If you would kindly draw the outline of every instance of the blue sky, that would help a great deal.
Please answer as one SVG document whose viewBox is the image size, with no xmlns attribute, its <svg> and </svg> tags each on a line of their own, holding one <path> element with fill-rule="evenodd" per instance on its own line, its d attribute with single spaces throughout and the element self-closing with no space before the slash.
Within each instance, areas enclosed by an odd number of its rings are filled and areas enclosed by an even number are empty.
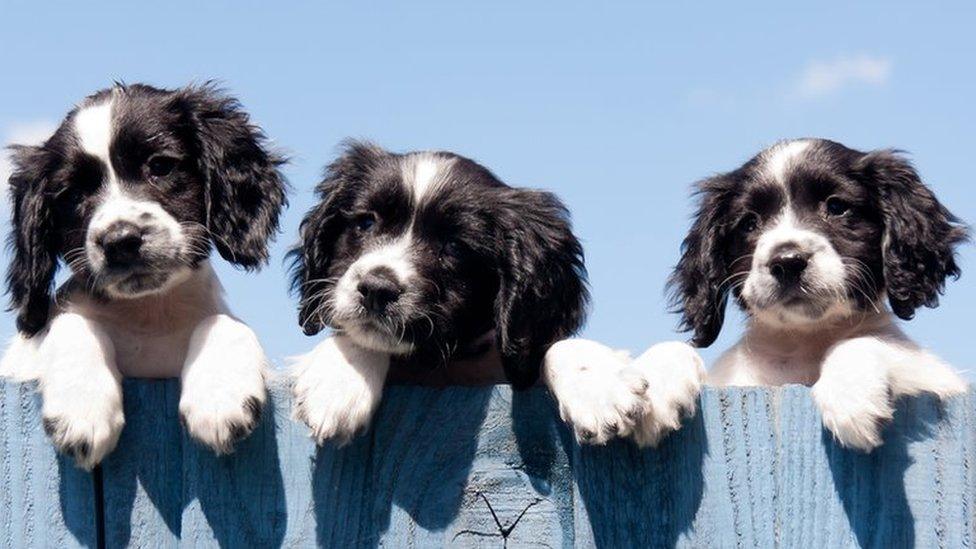
<svg viewBox="0 0 976 549">
<path fill-rule="evenodd" d="M 5 2 L 0 7 L 0 140 L 31 140 L 46 132 L 82 97 L 117 80 L 170 87 L 217 78 L 236 95 L 292 161 L 285 170 L 294 190 L 270 266 L 257 275 L 244 275 L 219 260 L 215 262 L 235 312 L 256 330 L 274 361 L 308 350 L 316 341 L 300 334 L 281 259 L 295 237 L 299 220 L 312 201 L 311 189 L 343 137 L 367 137 L 392 150 L 449 149 L 479 160 L 510 184 L 553 189 L 568 203 L 585 247 L 595 303 L 584 335 L 636 352 L 659 340 L 675 338 L 676 316 L 667 313 L 663 286 L 690 220 L 690 184 L 704 176 L 733 168 L 763 147 L 786 137 L 823 136 L 860 148 L 896 147 L 907 150 L 928 183 L 959 217 L 976 223 L 976 191 L 971 164 L 976 140 L 975 3 L 942 3 L 938 9 L 915 5 L 815 2 L 792 8 L 781 2 L 684 6 L 617 3 L 612 7 L 562 2 L 422 3 L 321 5 L 241 2 L 170 2 L 151 8 L 132 2 L 114 4 Z M 971 244 L 960 251 L 964 277 L 950 285 L 940 309 L 923 311 L 904 329 L 974 378 L 972 309 L 976 303 L 976 251 Z M 717 343 L 703 353 L 709 361 L 741 335 L 741 316 L 732 315 Z M 13 333 L 12 314 L 0 318 L 0 333 Z"/>
</svg>

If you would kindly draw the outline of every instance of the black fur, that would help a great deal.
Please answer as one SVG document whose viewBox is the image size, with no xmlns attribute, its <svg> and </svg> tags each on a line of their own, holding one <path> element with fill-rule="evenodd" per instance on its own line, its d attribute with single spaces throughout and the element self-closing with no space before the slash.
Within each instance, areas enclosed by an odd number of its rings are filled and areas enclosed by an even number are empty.
<svg viewBox="0 0 976 549">
<path fill-rule="evenodd" d="M 496 223 L 495 243 L 498 247 L 496 261 L 499 286 L 495 317 L 496 339 L 508 380 L 517 388 L 528 387 L 536 382 L 544 353 L 552 343 L 575 333 L 584 322 L 588 295 L 585 285 L 585 270 L 581 245 L 572 233 L 568 221 L 568 211 L 554 195 L 543 192 L 505 188 L 499 190 L 498 208 L 493 212 Z"/>
<path fill-rule="evenodd" d="M 885 288 L 893 312 L 902 319 L 908 320 L 914 317 L 915 310 L 921 306 L 936 307 L 948 276 L 958 278 L 960 270 L 955 260 L 954 248 L 968 239 L 967 230 L 936 198 L 909 162 L 893 151 L 885 150 L 866 154 L 858 163 L 861 181 L 875 186 L 887 238 L 883 252 Z"/>
<path fill-rule="evenodd" d="M 417 276 L 402 306 L 398 305 L 387 316 L 403 327 L 401 339 L 413 347 L 403 359 L 440 367 L 470 350 L 480 336 L 493 329 L 508 379 L 519 388 L 536 382 L 544 353 L 551 344 L 576 332 L 583 323 L 588 298 L 581 245 L 572 233 L 566 209 L 554 195 L 545 192 L 507 187 L 486 169 L 470 160 L 447 152 L 429 153 L 449 166 L 444 185 L 415 205 L 408 182 L 403 181 L 402 170 L 417 154 L 395 155 L 368 143 L 349 142 L 340 158 L 331 164 L 317 190 L 320 201 L 302 220 L 299 245 L 290 252 L 293 262 L 293 288 L 300 296 L 298 321 L 307 335 L 316 334 L 327 326 L 342 330 L 333 301 L 337 282 L 350 266 L 377 244 L 396 240 L 410 229 L 415 238 L 410 253 Z M 376 216 L 375 226 L 364 232 L 355 227 L 363 215 Z"/>
<path fill-rule="evenodd" d="M 693 225 L 682 244 L 682 255 L 669 281 L 673 302 L 682 316 L 680 328 L 684 331 L 693 331 L 692 343 L 699 347 L 707 347 L 717 338 L 724 320 L 725 310 L 729 289 L 725 283 L 730 275 L 730 264 L 725 249 L 730 224 L 731 199 L 735 191 L 741 184 L 739 173 L 733 173 L 707 179 L 698 183 L 699 206 Z"/>
<path fill-rule="evenodd" d="M 29 336 L 34 335 L 46 325 L 50 313 L 51 301 L 50 294 L 54 276 L 57 268 L 59 241 L 54 213 L 50 203 L 52 194 L 50 175 L 53 170 L 53 159 L 44 149 L 35 147 L 15 147 L 13 151 L 13 161 L 16 169 L 10 179 L 10 190 L 12 198 L 12 227 L 9 242 L 13 250 L 13 256 L 7 272 L 7 284 L 13 306 L 18 309 L 16 323 L 19 331 Z"/>
<path fill-rule="evenodd" d="M 292 290 L 300 295 L 299 312 L 299 323 L 306 335 L 315 335 L 325 327 L 324 319 L 316 314 L 329 287 L 326 282 L 340 234 L 347 229 L 349 221 L 343 209 L 353 202 L 355 190 L 365 184 L 371 171 L 387 159 L 388 153 L 369 143 L 349 142 L 342 156 L 327 167 L 324 179 L 315 187 L 319 203 L 306 214 L 300 226 L 300 244 L 289 251 L 289 255 L 292 259 Z"/>
<path fill-rule="evenodd" d="M 85 249 L 88 226 L 100 203 L 108 169 L 112 170 L 129 196 L 157 204 L 181 225 L 189 247 L 164 257 L 158 253 L 140 258 L 138 266 L 146 276 L 129 285 L 132 290 L 148 290 L 176 266 L 195 266 L 208 255 L 212 243 L 227 260 L 250 270 L 268 259 L 267 244 L 277 229 L 279 213 L 284 206 L 286 185 L 278 169 L 283 160 L 268 150 L 264 138 L 235 101 L 210 84 L 169 91 L 139 84 L 119 86 L 93 94 L 67 115 L 58 130 L 41 146 L 13 146 L 14 172 L 9 181 L 13 199 L 12 228 L 9 241 L 14 253 L 7 272 L 7 285 L 13 308 L 18 309 L 18 331 L 30 337 L 46 327 L 51 311 L 51 290 L 60 261 L 70 262 L 74 277 L 98 296 L 103 294 L 99 285 L 132 275 L 128 272 L 95 271 Z M 81 149 L 74 124 L 78 110 L 102 103 L 111 98 L 114 102 L 111 124 L 110 166 Z M 150 162 L 160 158 L 173 164 L 164 176 L 151 173 Z"/>
<path fill-rule="evenodd" d="M 268 256 L 268 242 L 278 231 L 279 215 L 286 203 L 286 184 L 278 169 L 286 160 L 269 151 L 263 131 L 250 123 L 248 114 L 242 109 L 238 101 L 210 85 L 199 87 L 189 87 L 177 91 L 173 101 L 193 120 L 199 145 L 200 160 L 205 178 L 207 222 L 215 246 L 223 258 L 248 270 L 266 263 Z"/>
<path fill-rule="evenodd" d="M 935 197 L 908 162 L 894 151 L 860 152 L 828 140 L 811 140 L 810 146 L 790 168 L 785 197 L 783 184 L 770 181 L 765 169 L 763 152 L 735 170 L 698 183 L 699 206 L 692 226 L 683 243 L 681 257 L 668 283 L 674 310 L 682 315 L 680 329 L 693 332 L 692 343 L 701 348 L 712 344 L 720 332 L 729 295 L 733 295 L 744 309 L 749 310 L 741 295 L 741 282 L 750 271 L 752 254 L 765 224 L 775 219 L 788 203 L 801 226 L 824 236 L 843 259 L 848 272 L 846 298 L 860 309 L 873 308 L 885 292 L 894 314 L 909 320 L 918 306 L 936 306 L 947 277 L 960 275 L 953 249 L 967 238 L 967 230 Z M 826 203 L 829 198 L 839 198 L 850 207 L 844 214 L 835 216 L 827 212 Z"/>
</svg>

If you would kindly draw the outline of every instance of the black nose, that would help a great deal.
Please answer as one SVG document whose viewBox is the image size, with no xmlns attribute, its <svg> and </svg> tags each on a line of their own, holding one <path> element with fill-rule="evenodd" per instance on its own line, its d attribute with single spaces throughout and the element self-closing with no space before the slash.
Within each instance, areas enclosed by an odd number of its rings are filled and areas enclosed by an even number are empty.
<svg viewBox="0 0 976 549">
<path fill-rule="evenodd" d="M 99 239 L 99 244 L 103 251 L 107 265 L 114 267 L 122 267 L 129 266 L 139 259 L 140 251 L 143 241 L 141 232 L 138 227 L 130 223 L 115 223 L 108 228 Z"/>
<path fill-rule="evenodd" d="M 792 285 L 797 283 L 802 275 L 808 264 L 808 255 L 794 251 L 789 251 L 776 256 L 769 262 L 769 270 L 773 277 L 782 285 Z"/>
<path fill-rule="evenodd" d="M 387 269 L 381 269 L 370 270 L 360 281 L 357 288 L 362 297 L 363 306 L 372 314 L 383 314 L 389 305 L 395 302 L 403 292 L 403 288 L 397 280 L 395 273 Z"/>
</svg>

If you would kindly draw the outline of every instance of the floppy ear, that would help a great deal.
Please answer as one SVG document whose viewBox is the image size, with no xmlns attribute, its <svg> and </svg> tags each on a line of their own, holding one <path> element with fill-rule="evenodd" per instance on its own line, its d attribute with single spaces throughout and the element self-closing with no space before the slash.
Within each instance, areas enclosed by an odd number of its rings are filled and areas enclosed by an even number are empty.
<svg viewBox="0 0 976 549">
<path fill-rule="evenodd" d="M 730 287 L 724 284 L 730 275 L 727 259 L 722 248 L 727 228 L 722 224 L 727 214 L 732 181 L 726 176 L 717 176 L 698 183 L 699 207 L 693 224 L 681 247 L 681 257 L 668 281 L 668 287 L 673 310 L 681 315 L 680 330 L 693 332 L 692 342 L 695 347 L 706 347 L 715 341 L 722 327 Z"/>
<path fill-rule="evenodd" d="M 967 229 L 936 198 L 932 192 L 922 181 L 914 167 L 895 150 L 883 150 L 867 153 L 861 160 L 858 167 L 863 181 L 876 191 L 885 226 L 883 246 L 884 272 L 886 291 L 893 313 L 905 320 L 913 318 L 916 309 L 921 306 L 936 307 L 948 276 L 959 277 L 960 271 L 955 260 L 954 248 L 967 239 Z"/>
<path fill-rule="evenodd" d="M 12 200 L 12 228 L 9 239 L 13 254 L 7 273 L 7 286 L 13 308 L 17 309 L 17 328 L 24 335 L 33 336 L 47 325 L 50 313 L 53 280 L 58 264 L 58 244 L 56 240 L 55 219 L 48 188 L 49 155 L 42 147 L 17 146 L 11 148 L 14 171 L 9 181 L 9 188 Z"/>
<path fill-rule="evenodd" d="M 286 204 L 286 184 L 278 168 L 286 161 L 268 149 L 265 137 L 260 129 L 252 124 L 238 101 L 211 85 L 185 88 L 177 92 L 177 96 L 189 110 L 199 139 L 202 169 L 207 182 L 205 196 L 208 228 L 215 246 L 224 259 L 247 269 L 256 268 L 268 260 L 268 244 L 277 231 L 280 212 Z"/>
<path fill-rule="evenodd" d="M 572 232 L 567 210 L 555 196 L 549 193 L 531 190 L 504 188 L 501 192 L 500 210 L 496 220 L 497 226 L 499 291 L 496 301 L 496 340 L 508 380 L 517 388 L 529 387 L 537 380 L 543 356 L 551 344 L 576 332 L 585 320 L 588 297 L 582 247 Z"/>
<path fill-rule="evenodd" d="M 300 297 L 298 321 L 306 335 L 314 335 L 321 331 L 326 324 L 321 307 L 328 287 L 326 280 L 333 257 L 335 242 L 346 226 L 342 208 L 351 201 L 354 183 L 363 181 L 369 171 L 387 152 L 371 144 L 351 141 L 346 144 L 342 156 L 327 167 L 324 178 L 315 188 L 319 203 L 307 213 L 300 224 L 300 243 L 289 251 L 288 255 L 292 262 L 292 274 L 291 287 Z"/>
</svg>

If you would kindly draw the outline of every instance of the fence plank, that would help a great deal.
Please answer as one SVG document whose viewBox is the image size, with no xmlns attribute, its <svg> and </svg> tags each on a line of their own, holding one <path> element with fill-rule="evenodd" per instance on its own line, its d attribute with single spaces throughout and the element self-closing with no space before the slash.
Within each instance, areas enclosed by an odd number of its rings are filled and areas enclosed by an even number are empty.
<svg viewBox="0 0 976 549">
<path fill-rule="evenodd" d="M 181 476 L 183 471 L 182 434 L 177 412 L 178 386 L 177 381 L 153 382 L 126 380 L 124 384 L 124 407 L 126 423 L 117 448 L 102 464 L 102 487 L 105 505 L 105 540 L 107 548 L 126 547 L 176 547 L 181 535 L 181 516 L 183 501 Z"/>
<path fill-rule="evenodd" d="M 0 547 L 8 548 L 21 547 L 96 547 L 95 493 L 92 476 L 74 467 L 68 459 L 57 455 L 47 440 L 42 427 L 39 400 L 32 385 L 0 382 Z"/>
<path fill-rule="evenodd" d="M 389 387 L 371 431 L 344 448 L 313 446 L 303 427 L 291 421 L 289 392 L 277 386 L 258 430 L 231 455 L 218 458 L 183 435 L 177 416 L 179 382 L 125 382 L 126 427 L 119 447 L 102 466 L 105 547 L 247 546 L 252 547 L 344 547 L 409 546 L 688 547 L 973 546 L 976 536 L 976 397 L 972 392 L 943 406 L 927 397 L 901 402 L 883 447 L 867 456 L 838 447 L 823 429 L 807 388 L 705 390 L 699 414 L 654 450 L 640 450 L 625 441 L 601 447 L 580 447 L 573 442 L 544 389 L 513 393 L 508 387 L 458 388 Z M 97 532 L 93 479 L 54 455 L 39 426 L 38 403 L 29 385 L 3 384 L 0 405 L 0 475 L 7 490 L 0 492 L 0 546 L 94 546 Z"/>
</svg>

